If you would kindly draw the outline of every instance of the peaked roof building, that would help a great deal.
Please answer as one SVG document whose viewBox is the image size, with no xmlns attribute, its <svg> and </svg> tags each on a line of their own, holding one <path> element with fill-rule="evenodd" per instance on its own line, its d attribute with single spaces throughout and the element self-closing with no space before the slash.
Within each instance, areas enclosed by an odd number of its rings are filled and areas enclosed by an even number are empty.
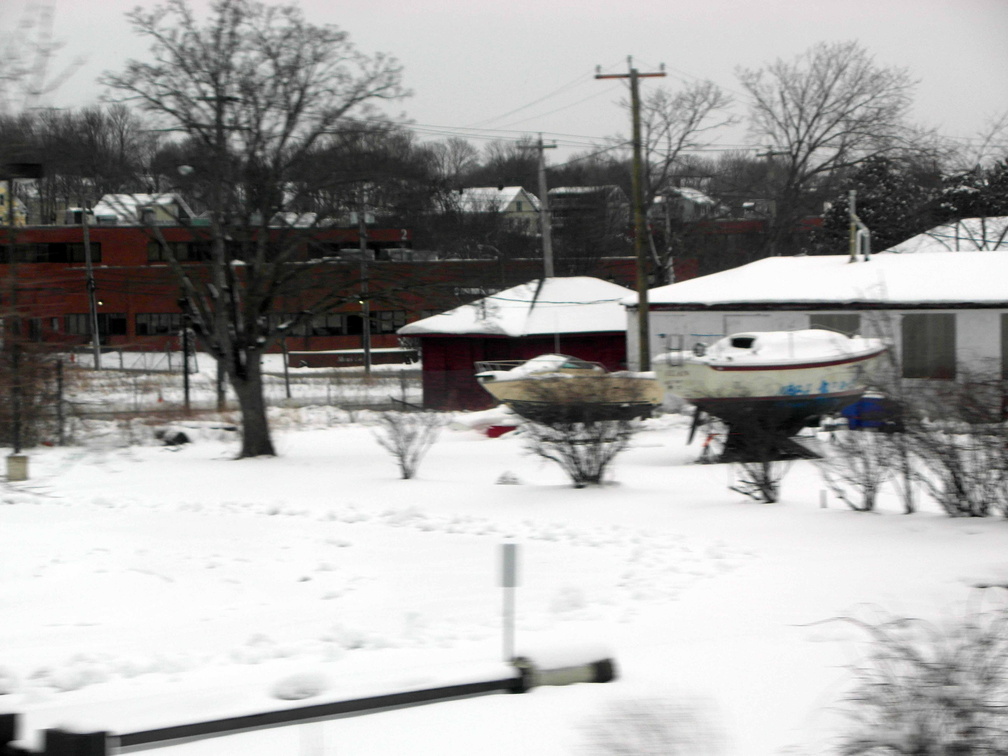
<svg viewBox="0 0 1008 756">
<path fill-rule="evenodd" d="M 432 410 L 486 409 L 497 402 L 475 381 L 475 361 L 526 360 L 546 353 L 560 353 L 600 363 L 610 370 L 626 368 L 626 312 L 621 302 L 632 290 L 604 280 L 588 277 L 537 279 L 476 301 L 404 326 L 396 331 L 400 337 L 417 337 L 421 342 L 424 406 Z"/>
</svg>

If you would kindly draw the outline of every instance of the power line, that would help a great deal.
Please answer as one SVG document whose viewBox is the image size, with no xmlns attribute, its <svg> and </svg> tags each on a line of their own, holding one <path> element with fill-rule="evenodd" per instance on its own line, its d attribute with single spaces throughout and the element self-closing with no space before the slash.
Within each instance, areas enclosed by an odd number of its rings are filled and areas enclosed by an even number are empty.
<svg viewBox="0 0 1008 756">
<path fill-rule="evenodd" d="M 509 116 L 533 106 L 548 99 L 577 85 L 590 81 L 588 74 L 584 74 L 577 77 L 570 82 L 547 94 L 519 107 L 498 116 L 489 118 L 470 125 L 473 126 L 479 126 L 503 119 Z"/>
<path fill-rule="evenodd" d="M 541 118 L 574 107 L 590 100 L 596 99 L 613 91 L 618 87 L 613 87 L 606 90 L 596 92 L 582 99 L 546 112 L 532 115 L 527 118 L 504 125 L 509 126 L 519 123 L 523 123 L 534 118 Z"/>
</svg>

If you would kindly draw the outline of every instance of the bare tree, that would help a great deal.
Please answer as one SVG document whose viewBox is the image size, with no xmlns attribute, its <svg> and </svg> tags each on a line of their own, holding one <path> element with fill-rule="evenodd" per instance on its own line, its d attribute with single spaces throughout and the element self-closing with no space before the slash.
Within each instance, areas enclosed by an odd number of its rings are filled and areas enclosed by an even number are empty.
<svg viewBox="0 0 1008 756">
<path fill-rule="evenodd" d="M 432 143 L 430 147 L 435 160 L 436 169 L 438 174 L 448 187 L 457 189 L 466 186 L 467 177 L 479 167 L 479 151 L 468 141 L 459 137 L 451 137 L 443 141 Z"/>
<path fill-rule="evenodd" d="M 982 130 L 977 133 L 975 141 L 968 142 L 965 151 L 959 149 L 958 162 L 964 169 L 987 164 L 993 161 L 1004 160 L 1008 153 L 1008 109 L 999 114 L 989 117 Z"/>
<path fill-rule="evenodd" d="M 53 38 L 55 1 L 28 3 L 14 31 L 0 35 L 0 52 L 3 62 L 0 72 L 0 113 L 19 113 L 35 107 L 43 96 L 57 89 L 79 66 L 82 61 L 76 60 L 57 72 L 52 72 L 52 65 L 61 46 Z"/>
<path fill-rule="evenodd" d="M 319 272 L 303 260 L 305 234 L 315 231 L 297 215 L 300 197 L 289 195 L 289 178 L 321 139 L 348 118 L 368 116 L 370 103 L 402 96 L 400 65 L 388 56 L 360 54 L 340 28 L 309 24 L 295 5 L 268 6 L 251 0 L 214 0 L 206 24 L 201 24 L 186 0 L 172 0 L 150 9 L 137 8 L 127 15 L 136 33 L 151 42 L 151 62 L 131 60 L 120 74 L 106 73 L 104 82 L 125 99 L 135 100 L 166 129 L 177 129 L 203 148 L 208 176 L 211 238 L 210 282 L 196 281 L 164 245 L 182 287 L 182 306 L 203 346 L 220 361 L 237 396 L 243 417 L 242 457 L 274 454 L 262 395 L 261 356 L 266 349 L 314 314 L 324 312 L 356 295 L 342 288 L 316 289 L 313 299 L 293 318 L 270 318 L 282 296 L 303 292 Z"/>
<path fill-rule="evenodd" d="M 737 122 L 737 118 L 727 112 L 733 100 L 711 81 L 699 81 L 677 92 L 663 87 L 651 90 L 641 101 L 640 115 L 644 156 L 643 177 L 643 198 L 645 207 L 651 207 L 658 196 L 673 189 L 676 172 L 683 167 L 686 153 L 710 144 L 716 131 Z M 653 236 L 648 236 L 656 268 L 656 280 L 658 284 L 671 282 L 673 250 L 671 239 L 666 238 L 661 250 L 655 245 Z"/>
<path fill-rule="evenodd" d="M 803 214 L 813 208 L 804 204 L 816 198 L 813 191 L 838 170 L 851 167 L 874 155 L 889 154 L 909 146 L 906 120 L 914 84 L 905 68 L 879 66 L 857 42 L 817 44 L 791 62 L 780 59 L 760 70 L 739 69 L 737 75 L 750 100 L 750 130 L 754 138 L 765 141 L 769 184 L 777 206 L 769 237 L 769 251 L 772 255 Z"/>
</svg>

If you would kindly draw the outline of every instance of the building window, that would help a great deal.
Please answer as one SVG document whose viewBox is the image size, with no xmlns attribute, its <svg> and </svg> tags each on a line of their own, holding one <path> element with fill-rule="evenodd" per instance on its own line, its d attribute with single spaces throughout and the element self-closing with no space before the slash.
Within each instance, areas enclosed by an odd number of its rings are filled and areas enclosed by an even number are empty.
<svg viewBox="0 0 1008 756">
<path fill-rule="evenodd" d="M 100 313 L 97 315 L 99 338 L 103 343 L 110 335 L 127 335 L 127 318 L 125 313 Z M 85 336 L 91 336 L 91 318 L 89 314 L 68 314 L 64 317 L 66 334 Z"/>
<path fill-rule="evenodd" d="M 135 319 L 136 336 L 166 335 L 178 333 L 181 329 L 181 313 L 138 313 Z"/>
<path fill-rule="evenodd" d="M 87 261 L 85 247 L 84 243 L 69 243 L 65 245 L 66 247 L 66 254 L 65 261 L 72 263 L 84 263 Z M 91 242 L 88 244 L 92 263 L 102 263 L 101 242 Z"/>
<path fill-rule="evenodd" d="M 100 313 L 98 317 L 99 332 L 102 337 L 109 335 L 127 335 L 127 317 L 125 313 Z"/>
<path fill-rule="evenodd" d="M 184 242 L 167 242 L 163 244 L 157 241 L 148 242 L 147 255 L 148 262 L 168 262 L 173 258 L 179 262 L 199 262 L 211 260 L 212 243 L 208 241 Z"/>
<path fill-rule="evenodd" d="M 902 374 L 904 378 L 915 378 L 953 380 L 956 376 L 956 319 L 954 314 L 904 314 L 902 320 Z"/>
<path fill-rule="evenodd" d="M 91 333 L 90 322 L 90 316 L 85 313 L 83 314 L 75 313 L 65 315 L 65 333 L 73 335 L 88 335 Z"/>
<path fill-rule="evenodd" d="M 310 324 L 310 335 L 317 336 L 336 336 L 346 334 L 345 316 L 338 314 L 330 314 L 313 317 Z"/>
<path fill-rule="evenodd" d="M 83 243 L 71 243 L 53 242 L 51 243 L 32 243 L 16 245 L 15 261 L 22 263 L 82 263 L 86 261 Z M 101 263 L 101 244 L 97 242 L 91 242 L 90 247 L 92 262 Z M 9 249 L 5 244 L 0 251 L 0 263 L 10 263 Z"/>
<path fill-rule="evenodd" d="M 406 312 L 401 310 L 393 311 L 378 311 L 372 314 L 372 332 L 380 334 L 394 334 L 398 329 L 406 324 Z"/>
<path fill-rule="evenodd" d="M 813 329 L 821 329 L 830 330 L 850 336 L 860 334 L 861 324 L 861 315 L 854 313 L 850 314 L 846 313 L 840 314 L 816 313 L 809 316 L 809 327 Z"/>
<path fill-rule="evenodd" d="M 345 317 L 347 335 L 363 335 L 363 316 L 351 314 L 346 316 Z"/>
</svg>

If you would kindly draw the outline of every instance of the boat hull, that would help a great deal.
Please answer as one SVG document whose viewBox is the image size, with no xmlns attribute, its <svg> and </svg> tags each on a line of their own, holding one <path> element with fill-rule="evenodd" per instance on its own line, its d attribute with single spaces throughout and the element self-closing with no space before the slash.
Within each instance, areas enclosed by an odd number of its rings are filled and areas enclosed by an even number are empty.
<svg viewBox="0 0 1008 756">
<path fill-rule="evenodd" d="M 838 412 L 855 401 L 864 393 L 868 379 L 886 350 L 882 347 L 834 358 L 787 364 L 724 363 L 712 361 L 691 353 L 670 353 L 656 358 L 654 369 L 665 391 L 690 403 L 707 413 L 730 423 L 756 418 L 771 419 L 783 428 L 796 430 L 806 424 L 811 424 L 821 416 Z"/>
<path fill-rule="evenodd" d="M 481 386 L 497 400 L 510 407 L 519 415 L 538 422 L 586 422 L 608 420 L 622 420 L 648 416 L 654 408 L 662 403 L 665 392 L 654 373 L 607 372 L 599 366 L 581 363 L 575 368 L 524 372 L 519 368 L 508 370 L 481 370 L 476 377 Z"/>
</svg>

